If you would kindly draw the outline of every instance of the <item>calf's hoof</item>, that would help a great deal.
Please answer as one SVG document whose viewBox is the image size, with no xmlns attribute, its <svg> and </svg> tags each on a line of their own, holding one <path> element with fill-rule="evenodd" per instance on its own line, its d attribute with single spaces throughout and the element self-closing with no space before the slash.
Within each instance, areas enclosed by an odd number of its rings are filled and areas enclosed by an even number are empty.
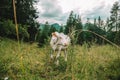
<svg viewBox="0 0 120 80">
<path fill-rule="evenodd" d="M 58 60 L 54 63 L 57 65 L 59 65 L 59 61 Z"/>
<path fill-rule="evenodd" d="M 65 58 L 66 63 L 67 62 L 67 58 Z"/>
<path fill-rule="evenodd" d="M 50 58 L 53 59 L 53 55 L 50 55 Z"/>
</svg>

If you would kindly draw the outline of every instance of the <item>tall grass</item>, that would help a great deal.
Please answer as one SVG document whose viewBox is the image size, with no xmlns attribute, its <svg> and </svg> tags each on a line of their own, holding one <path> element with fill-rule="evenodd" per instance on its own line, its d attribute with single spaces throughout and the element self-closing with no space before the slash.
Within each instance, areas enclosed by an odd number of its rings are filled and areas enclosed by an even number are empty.
<svg viewBox="0 0 120 80">
<path fill-rule="evenodd" d="M 87 44 L 85 44 L 82 46 L 77 45 L 71 46 L 69 47 L 68 52 L 68 60 L 69 61 L 65 62 L 63 56 L 63 53 L 59 59 L 60 60 L 60 64 L 57 66 L 55 63 L 55 61 L 50 59 L 50 47 L 47 45 L 42 48 L 37 47 L 37 43 L 30 44 L 21 42 L 20 45 L 20 50 L 18 49 L 17 42 L 12 40 L 7 39 L 3 39 L 0 43 L 0 79 L 3 79 L 8 76 L 9 80 L 118 80 L 120 75 L 120 64 L 119 60 L 120 53 L 119 55 L 120 50 L 119 50 L 114 47 L 110 45 L 104 45 L 100 46 L 95 44 L 93 45 L 89 48 L 88 49 Z"/>
</svg>

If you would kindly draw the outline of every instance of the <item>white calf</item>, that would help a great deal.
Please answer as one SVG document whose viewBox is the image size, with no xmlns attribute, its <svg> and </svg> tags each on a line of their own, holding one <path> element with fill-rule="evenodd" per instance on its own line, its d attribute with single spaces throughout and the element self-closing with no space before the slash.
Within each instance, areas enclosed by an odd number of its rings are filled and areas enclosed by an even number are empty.
<svg viewBox="0 0 120 80">
<path fill-rule="evenodd" d="M 67 61 L 67 52 L 66 51 L 68 47 L 70 44 L 70 37 L 66 35 L 63 33 L 54 32 L 52 33 L 52 37 L 50 43 L 50 44 L 55 54 L 55 51 L 58 51 L 56 58 L 57 60 L 57 64 L 59 64 L 58 58 L 60 55 L 62 49 L 64 52 L 65 57 L 65 61 Z M 51 58 L 53 58 L 53 54 L 51 52 Z"/>
</svg>

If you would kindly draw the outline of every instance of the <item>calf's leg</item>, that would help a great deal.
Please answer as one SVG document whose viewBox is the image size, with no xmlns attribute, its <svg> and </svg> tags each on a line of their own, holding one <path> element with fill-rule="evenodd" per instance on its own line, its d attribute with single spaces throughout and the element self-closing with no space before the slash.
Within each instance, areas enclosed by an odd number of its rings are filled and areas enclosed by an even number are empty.
<svg viewBox="0 0 120 80">
<path fill-rule="evenodd" d="M 57 61 L 56 63 L 58 66 L 59 62 L 58 57 L 59 57 L 61 52 L 62 46 L 60 46 L 58 50 L 58 52 L 56 56 Z"/>
<path fill-rule="evenodd" d="M 53 58 L 53 56 L 54 50 L 51 50 L 50 57 L 52 60 Z"/>
<path fill-rule="evenodd" d="M 67 50 L 65 48 L 64 52 L 64 56 L 66 62 L 67 60 Z"/>
</svg>

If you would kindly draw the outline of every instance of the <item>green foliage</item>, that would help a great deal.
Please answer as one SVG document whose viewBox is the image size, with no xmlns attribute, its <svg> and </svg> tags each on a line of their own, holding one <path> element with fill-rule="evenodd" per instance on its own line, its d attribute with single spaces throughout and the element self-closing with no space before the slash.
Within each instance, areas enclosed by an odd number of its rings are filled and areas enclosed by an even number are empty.
<svg viewBox="0 0 120 80">
<path fill-rule="evenodd" d="M 15 40 L 16 36 L 16 30 L 15 26 L 11 20 L 5 20 L 2 22 L 0 22 L 0 36 L 12 38 L 14 38 Z M 23 39 L 28 39 L 29 37 L 29 33 L 28 35 L 27 28 L 26 27 L 28 26 L 19 24 L 18 27 L 20 39 L 25 40 Z"/>
<path fill-rule="evenodd" d="M 48 37 L 49 33 L 48 35 L 50 28 L 50 24 L 49 26 L 48 22 L 46 22 L 44 27 L 42 31 L 41 31 L 39 43 L 39 44 L 37 45 L 42 46 L 48 42 L 48 39 L 49 35 Z"/>
<path fill-rule="evenodd" d="M 118 45 L 120 45 L 120 30 L 118 32 L 117 31 L 115 35 L 114 42 Z"/>
<path fill-rule="evenodd" d="M 90 24 L 88 28 L 88 30 L 92 31 L 102 36 L 105 36 L 106 34 L 106 32 L 102 29 L 95 25 L 91 24 Z M 91 38 L 93 39 L 89 40 L 95 42 L 99 44 L 103 44 L 103 42 L 104 40 L 94 34 L 91 34 L 92 37 Z"/>
<path fill-rule="evenodd" d="M 107 69 L 108 73 L 106 73 L 107 77 L 111 80 L 119 80 L 120 78 L 120 59 L 117 59 L 113 60 L 111 63 L 110 61 L 110 65 L 106 68 L 109 68 Z"/>
<path fill-rule="evenodd" d="M 25 40 L 28 41 L 29 37 L 29 33 L 27 32 L 27 28 L 28 26 L 27 25 L 23 25 L 19 24 L 18 26 L 19 36 L 21 40 Z"/>
<path fill-rule="evenodd" d="M 14 41 L 9 39 L 3 38 L 2 37 L 0 44 L 0 78 L 1 80 L 7 77 L 11 80 L 40 80 L 65 80 L 108 80 L 108 79 L 115 80 L 119 80 L 120 72 L 120 63 L 118 57 L 119 59 L 120 53 L 119 55 L 120 50 L 117 49 L 112 46 L 108 45 L 99 46 L 94 44 L 88 49 L 87 44 L 85 44 L 82 46 L 77 45 L 71 46 L 68 49 L 68 60 L 66 63 L 64 60 L 64 56 L 63 58 L 64 53 L 62 53 L 60 59 L 59 57 L 60 64 L 58 65 L 55 64 L 55 60 L 51 60 L 50 57 L 49 52 L 50 54 L 50 46 L 46 45 L 44 47 L 40 48 L 39 49 L 36 43 L 30 44 L 22 42 L 20 44 L 20 50 L 18 47 L 17 42 Z"/>
<path fill-rule="evenodd" d="M 8 63 L 6 63 L 7 60 L 6 61 L 0 60 L 0 78 L 4 76 L 4 74 L 6 74 L 8 70 L 9 69 L 6 69 Z M 4 61 L 5 63 L 3 63 Z"/>
<path fill-rule="evenodd" d="M 11 20 L 6 20 L 2 22 L 0 22 L 0 29 L 1 27 L 0 32 L 1 37 L 2 36 L 6 36 L 15 35 L 15 26 Z"/>
<path fill-rule="evenodd" d="M 110 62 L 109 63 L 108 65 L 104 66 L 99 66 L 97 73 L 100 77 L 101 76 L 101 78 L 106 79 L 115 80 L 119 80 L 120 78 L 120 71 L 119 73 L 120 69 L 120 62 L 119 61 L 120 59 L 117 59 L 116 57 L 116 59 Z M 99 71 L 99 72 L 98 73 L 98 71 Z M 103 75 L 101 75 L 101 74 L 102 74 Z"/>
<path fill-rule="evenodd" d="M 37 32 L 37 28 L 33 26 L 30 27 L 29 26 L 27 30 L 30 36 L 29 39 L 31 41 L 35 41 L 35 36 Z"/>
<path fill-rule="evenodd" d="M 79 43 L 82 44 L 84 44 L 84 42 L 88 42 L 86 43 L 92 42 L 93 37 L 92 33 L 86 32 L 82 32 L 80 35 L 80 39 Z"/>
<path fill-rule="evenodd" d="M 90 30 L 102 36 L 104 36 L 111 41 L 117 43 L 117 45 L 120 41 L 119 37 L 119 33 L 115 33 L 111 30 L 114 30 L 119 31 L 120 25 L 120 20 L 119 22 L 120 16 L 118 15 L 119 3 L 120 2 L 116 2 L 114 3 L 112 8 L 111 9 L 111 14 L 109 19 L 107 19 L 107 23 L 106 21 L 107 26 L 106 30 L 105 29 L 105 26 L 103 30 L 99 28 L 102 28 L 102 22 L 103 22 L 100 16 L 98 17 L 97 22 L 95 18 L 93 24 L 89 22 L 91 21 L 87 17 L 88 21 L 85 25 L 82 25 L 82 21 L 80 16 L 76 14 L 72 11 L 71 11 L 64 29 L 61 26 L 60 30 L 56 29 L 59 28 L 59 27 L 57 23 L 53 24 L 55 27 L 57 24 L 57 28 L 53 27 L 50 28 L 50 25 L 47 24 L 49 23 L 46 23 L 44 29 L 40 31 L 38 27 L 39 27 L 39 23 L 37 21 L 36 23 L 36 18 L 38 18 L 37 10 L 33 5 L 37 3 L 40 0 L 16 0 L 16 6 L 17 20 L 20 27 L 19 28 L 19 35 L 21 40 L 27 40 L 28 42 L 28 37 L 30 41 L 38 41 L 40 45 L 44 45 L 44 44 L 48 43 L 49 38 L 52 32 L 56 31 L 60 32 L 64 32 L 66 34 L 71 34 L 73 31 L 81 29 L 84 30 Z M 12 0 L 1 0 L 0 3 L 0 36 L 8 37 L 12 38 L 16 38 L 16 34 L 14 22 L 11 22 L 14 20 Z M 105 41 L 91 33 L 87 32 L 83 32 L 77 31 L 74 35 L 75 41 L 72 42 L 76 42 L 78 44 L 84 44 L 84 42 L 89 42 L 87 43 L 94 42 L 101 44 Z M 108 31 L 107 33 L 104 31 L 107 31 Z M 47 27 L 48 25 L 49 27 Z"/>
<path fill-rule="evenodd" d="M 74 12 L 72 10 L 67 21 L 66 27 L 65 28 L 65 32 L 64 33 L 66 34 L 71 33 L 71 29 L 73 28 L 75 23 L 74 24 L 75 19 L 74 16 Z"/>
<path fill-rule="evenodd" d="M 49 34 L 47 35 L 51 36 L 51 33 L 57 31 L 55 27 L 51 26 L 49 32 Z"/>
<path fill-rule="evenodd" d="M 114 42 L 116 32 L 114 32 L 110 31 L 112 32 L 107 32 L 106 37 L 107 35 L 107 39 L 113 42 Z"/>
<path fill-rule="evenodd" d="M 15 0 L 16 10 L 17 20 L 18 24 L 21 24 L 18 26 L 23 26 L 23 27 L 19 27 L 20 38 L 24 39 L 23 38 L 23 34 L 25 39 L 26 37 L 28 42 L 28 36 L 30 41 L 34 41 L 35 40 L 35 36 L 37 32 L 36 26 L 37 28 L 39 25 L 37 21 L 34 19 L 38 18 L 37 12 L 34 6 L 32 5 L 37 4 L 35 3 L 39 0 L 20 0 L 22 1 L 18 0 Z M 3 22 L 6 20 L 9 20 L 7 19 L 14 21 L 13 5 L 12 0 L 1 0 L 0 3 L 0 14 L 1 12 L 0 17 L 0 21 Z M 8 27 L 6 27 L 7 26 L 7 24 L 2 26 L 3 28 L 5 25 L 6 28 L 3 29 L 2 30 L 6 31 L 6 33 L 2 33 L 2 36 L 6 35 L 5 36 L 6 38 L 7 34 L 10 38 L 10 36 L 14 38 L 16 37 L 15 34 L 15 30 L 13 30 L 14 28 L 13 29 L 9 27 L 10 28 L 11 29 L 5 29 L 8 28 Z M 22 25 L 27 25 L 29 26 L 24 26 Z M 13 32 L 11 31 L 12 29 L 13 31 Z M 28 33 L 29 31 L 29 35 Z"/>
<path fill-rule="evenodd" d="M 81 19 L 78 14 L 77 22 L 76 25 L 75 30 L 82 30 L 83 27 Z M 78 31 L 75 33 L 75 37 L 77 41 L 75 42 L 78 44 L 80 44 L 81 36 L 80 38 L 81 32 L 82 31 Z"/>
<path fill-rule="evenodd" d="M 23 1 L 17 0 L 16 2 L 16 6 L 17 10 L 16 8 L 17 15 L 18 23 L 30 25 L 33 26 L 31 25 L 35 24 L 36 21 L 34 20 L 39 16 L 36 14 L 37 12 L 34 6 L 33 5 L 39 0 L 27 0 Z"/>
<path fill-rule="evenodd" d="M 16 6 L 17 20 L 19 24 L 21 24 L 26 25 L 24 24 L 30 25 L 34 23 L 35 22 L 34 19 L 36 19 L 38 17 L 36 13 L 37 13 L 36 10 L 33 5 L 38 1 L 36 0 L 24 0 L 26 1 L 20 0 L 22 1 L 18 0 L 14 0 L 16 1 Z M 1 11 L 0 17 L 3 19 L 9 19 L 13 20 L 14 16 L 13 13 L 13 9 L 12 0 L 1 0 L 0 3 L 0 13 Z"/>
<path fill-rule="evenodd" d="M 13 21 L 13 9 L 12 0 L 0 0 L 0 20 L 3 19 L 7 19 L 5 20 L 9 19 L 12 19 Z"/>
<path fill-rule="evenodd" d="M 101 25 L 101 17 L 99 15 L 98 20 L 98 26 L 100 29 Z"/>
<path fill-rule="evenodd" d="M 111 10 L 110 23 L 108 27 L 109 27 L 109 30 L 108 31 L 114 30 L 118 31 L 119 27 L 118 25 L 119 23 L 118 24 L 119 20 L 118 17 L 119 19 L 118 15 L 119 17 L 118 13 L 119 7 L 119 2 L 115 2 L 113 5 L 113 8 L 112 6 Z"/>
<path fill-rule="evenodd" d="M 17 19 L 18 23 L 22 24 L 23 25 L 28 25 L 29 26 L 27 30 L 29 34 L 29 40 L 31 41 L 35 41 L 36 35 L 38 32 L 36 31 L 38 31 L 37 27 L 39 26 L 39 23 L 34 19 L 38 18 L 37 12 L 34 6 L 32 5 L 37 4 L 35 3 L 39 0 L 28 0 L 22 1 L 18 0 L 16 1 L 16 5 Z"/>
<path fill-rule="evenodd" d="M 78 15 L 77 17 L 76 14 L 75 15 L 73 11 L 72 10 L 67 21 L 67 23 L 65 27 L 64 33 L 69 35 L 75 31 L 77 32 L 75 32 L 72 38 L 70 35 L 71 39 L 72 39 L 72 44 L 73 42 L 80 44 L 80 33 L 81 35 L 80 31 L 76 31 L 79 30 L 82 29 L 83 25 L 82 24 L 81 17 Z M 75 42 L 73 39 L 74 36 L 75 40 L 76 38 Z"/>
<path fill-rule="evenodd" d="M 79 36 L 80 40 L 79 39 L 79 44 L 84 44 L 84 42 L 87 42 L 89 45 L 89 43 L 93 43 L 102 44 L 104 40 L 102 39 L 98 36 L 88 31 L 85 30 L 89 30 L 93 32 L 102 36 L 106 35 L 106 32 L 97 26 L 95 23 L 93 24 L 89 22 L 87 22 L 82 29 L 84 31 L 82 32 L 81 32 Z"/>
<path fill-rule="evenodd" d="M 37 32 L 35 36 L 35 41 L 38 42 L 39 42 L 41 33 L 41 29 L 37 29 Z"/>
<path fill-rule="evenodd" d="M 63 26 L 61 26 L 59 32 L 64 32 Z"/>
</svg>

